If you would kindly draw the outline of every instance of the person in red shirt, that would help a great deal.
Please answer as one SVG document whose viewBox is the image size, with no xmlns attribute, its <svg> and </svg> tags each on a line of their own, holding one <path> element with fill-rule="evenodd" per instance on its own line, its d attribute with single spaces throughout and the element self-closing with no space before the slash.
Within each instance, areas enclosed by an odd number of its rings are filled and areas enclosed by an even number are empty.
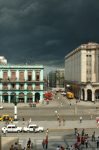
<svg viewBox="0 0 99 150">
<path fill-rule="evenodd" d="M 48 135 L 45 140 L 45 146 L 47 150 L 48 148 Z"/>
<path fill-rule="evenodd" d="M 60 150 L 65 150 L 63 146 L 62 147 L 61 145 Z"/>
</svg>

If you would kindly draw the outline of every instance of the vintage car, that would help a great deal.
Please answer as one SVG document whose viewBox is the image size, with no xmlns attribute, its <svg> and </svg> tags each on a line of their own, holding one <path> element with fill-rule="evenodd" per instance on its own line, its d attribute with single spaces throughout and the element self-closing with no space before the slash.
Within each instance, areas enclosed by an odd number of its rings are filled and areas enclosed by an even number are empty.
<svg viewBox="0 0 99 150">
<path fill-rule="evenodd" d="M 23 127 L 23 132 L 32 132 L 36 133 L 37 132 L 43 132 L 44 130 L 44 128 L 42 127 L 40 127 L 35 124 L 30 124 L 26 127 Z"/>
<path fill-rule="evenodd" d="M 11 117 L 7 114 L 2 115 L 4 116 L 0 116 L 0 121 L 13 121 L 15 119 Z"/>
<path fill-rule="evenodd" d="M 9 124 L 5 127 L 2 127 L 2 131 L 3 133 L 7 132 L 5 133 L 10 132 L 18 132 L 16 133 L 22 132 L 22 127 L 18 127 L 14 124 Z"/>
</svg>

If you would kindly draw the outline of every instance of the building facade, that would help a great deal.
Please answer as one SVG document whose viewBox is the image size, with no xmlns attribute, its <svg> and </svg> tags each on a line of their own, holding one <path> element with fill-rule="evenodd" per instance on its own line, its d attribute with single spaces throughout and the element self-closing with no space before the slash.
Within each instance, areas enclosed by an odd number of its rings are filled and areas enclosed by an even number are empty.
<svg viewBox="0 0 99 150">
<path fill-rule="evenodd" d="M 75 97 L 81 99 L 81 100 L 90 101 L 99 101 L 99 44 L 95 43 L 89 43 L 87 44 L 83 44 L 79 47 L 71 52 L 67 55 L 65 57 L 65 86 L 66 90 L 70 90 L 70 91 L 74 92 Z"/>
<path fill-rule="evenodd" d="M 43 76 L 43 71 L 44 69 L 42 65 L 38 66 L 26 65 L 10 65 L 6 64 L 8 65 L 0 65 L 0 101 L 3 102 L 10 103 L 14 101 L 14 97 L 16 97 L 16 101 L 19 102 L 27 103 L 28 102 L 41 102 L 43 99 L 43 87 L 44 83 Z"/>
<path fill-rule="evenodd" d="M 49 87 L 56 88 L 60 88 L 58 89 L 64 88 L 64 69 L 58 69 L 54 71 L 51 71 L 49 74 Z"/>
</svg>

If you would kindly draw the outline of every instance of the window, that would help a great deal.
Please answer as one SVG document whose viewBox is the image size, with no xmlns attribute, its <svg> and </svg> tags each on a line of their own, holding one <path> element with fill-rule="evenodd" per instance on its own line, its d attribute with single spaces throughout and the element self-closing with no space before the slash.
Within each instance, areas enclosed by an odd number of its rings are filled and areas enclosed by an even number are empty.
<svg viewBox="0 0 99 150">
<path fill-rule="evenodd" d="M 40 72 L 36 72 L 36 81 L 39 81 L 40 79 Z"/>
<path fill-rule="evenodd" d="M 28 74 L 28 81 L 32 81 L 32 71 L 29 71 Z"/>
</svg>

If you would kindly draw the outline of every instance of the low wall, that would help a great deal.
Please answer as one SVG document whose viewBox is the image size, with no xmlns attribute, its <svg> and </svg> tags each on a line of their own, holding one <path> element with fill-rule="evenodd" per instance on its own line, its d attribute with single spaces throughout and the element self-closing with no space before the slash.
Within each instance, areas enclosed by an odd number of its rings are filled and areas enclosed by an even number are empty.
<svg viewBox="0 0 99 150">
<path fill-rule="evenodd" d="M 1 140 L 1 150 L 9 150 L 12 144 L 14 145 L 14 143 L 19 141 L 18 137 L 2 137 Z"/>
</svg>

